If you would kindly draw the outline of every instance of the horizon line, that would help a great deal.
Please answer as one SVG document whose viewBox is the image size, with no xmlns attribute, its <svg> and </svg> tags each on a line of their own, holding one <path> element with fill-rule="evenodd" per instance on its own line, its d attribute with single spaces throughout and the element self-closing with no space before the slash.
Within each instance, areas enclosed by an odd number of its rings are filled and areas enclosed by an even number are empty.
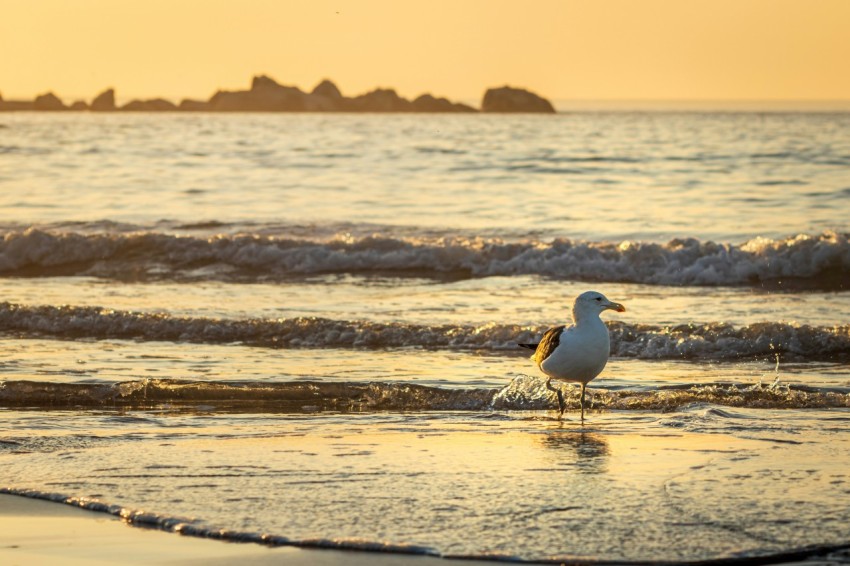
<svg viewBox="0 0 850 566">
<path fill-rule="evenodd" d="M 603 97 L 595 98 L 547 97 L 558 112 L 606 110 L 617 111 L 663 111 L 667 110 L 724 111 L 850 111 L 850 98 L 724 98 L 710 97 L 704 98 L 660 97 Z M 116 105 L 123 105 L 135 100 L 165 99 L 171 101 L 192 100 L 191 96 L 184 95 L 173 97 L 166 95 L 147 96 L 119 95 L 119 88 L 110 86 L 103 89 L 93 96 L 60 95 L 54 90 L 48 90 L 28 98 L 18 96 L 6 97 L 0 89 L 0 99 L 7 102 L 33 100 L 38 96 L 49 93 L 53 93 L 64 101 L 92 100 L 101 93 L 110 89 L 114 89 Z M 455 101 L 474 106 L 481 102 L 481 97 L 457 97 Z M 392 87 L 375 87 L 384 88 L 396 89 Z"/>
<path fill-rule="evenodd" d="M 581 107 L 594 105 L 616 107 L 636 106 L 645 107 L 660 107 L 664 106 L 683 107 L 711 107 L 728 108 L 735 107 L 756 109 L 762 107 L 767 109 L 786 108 L 817 108 L 830 107 L 850 109 L 850 98 L 821 99 L 811 98 L 718 98 L 586 98 L 582 99 L 572 98 L 551 98 L 554 105 L 561 107 L 577 106 Z"/>
<path fill-rule="evenodd" d="M 614 104 L 632 103 L 641 104 L 706 104 L 711 103 L 734 104 L 810 104 L 814 105 L 831 104 L 850 105 L 850 96 L 843 98 L 772 98 L 730 97 L 636 97 L 632 96 L 618 97 L 579 97 L 555 96 L 540 94 L 553 102 L 579 104 L 591 103 Z M 68 100 L 72 101 L 92 99 L 106 90 L 113 89 L 115 93 L 115 100 L 124 103 L 134 100 L 148 100 L 159 98 L 177 101 L 194 98 L 190 95 L 124 95 L 117 86 L 107 86 L 97 90 L 94 95 L 61 94 L 52 88 L 29 95 L 17 94 L 7 95 L 0 87 L 0 100 L 10 101 L 15 100 L 33 100 L 37 97 L 49 93 L 53 93 L 64 101 Z M 466 96 L 455 96 L 438 93 L 433 96 L 446 96 L 462 102 L 480 101 L 481 95 L 476 97 Z M 389 86 L 378 86 L 374 89 L 388 88 L 399 92 L 397 88 Z M 230 90 L 226 88 L 218 88 L 213 92 Z M 511 83 L 507 82 L 500 86 L 515 86 Z M 432 91 L 426 90 L 422 94 L 433 94 Z"/>
</svg>

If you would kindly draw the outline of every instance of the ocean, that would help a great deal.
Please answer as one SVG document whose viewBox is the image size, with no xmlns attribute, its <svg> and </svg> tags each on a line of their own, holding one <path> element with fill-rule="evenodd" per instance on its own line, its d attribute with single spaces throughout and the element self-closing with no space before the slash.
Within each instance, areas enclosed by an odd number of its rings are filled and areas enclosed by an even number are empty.
<svg viewBox="0 0 850 566">
<path fill-rule="evenodd" d="M 522 561 L 607 561 L 790 560 L 822 555 L 850 559 L 850 112 L 585 111 L 552 115 L 494 115 L 5 113 L 0 121 L 0 491 L 60 501 L 124 516 L 131 523 L 223 540 Z M 536 341 L 547 327 L 569 323 L 574 296 L 591 288 L 624 305 L 628 312 L 603 314 L 611 336 L 611 360 L 589 389 L 591 408 L 583 426 L 578 419 L 578 387 L 564 383 L 569 409 L 559 420 L 555 398 L 518 342 Z"/>
</svg>

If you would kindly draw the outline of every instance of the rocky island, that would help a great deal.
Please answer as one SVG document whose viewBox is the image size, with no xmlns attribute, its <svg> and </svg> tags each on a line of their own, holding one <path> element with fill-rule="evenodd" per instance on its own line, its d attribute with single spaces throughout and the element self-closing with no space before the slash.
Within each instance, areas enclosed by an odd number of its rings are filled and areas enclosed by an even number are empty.
<svg viewBox="0 0 850 566">
<path fill-rule="evenodd" d="M 233 91 L 219 90 L 207 101 L 187 99 L 177 103 L 161 98 L 145 100 L 133 100 L 121 106 L 116 105 L 114 88 L 106 90 L 89 102 L 79 100 L 67 105 L 52 92 L 39 95 L 33 100 L 4 100 L 0 95 L 0 111 L 45 111 L 144 112 L 178 111 L 183 112 L 367 112 L 390 113 L 472 113 L 477 112 L 500 113 L 554 113 L 555 109 L 547 99 L 527 90 L 508 86 L 488 89 L 483 98 L 480 110 L 468 105 L 428 94 L 409 100 L 397 94 L 395 90 L 379 88 L 354 97 L 345 97 L 333 82 L 324 80 L 308 93 L 297 87 L 282 85 L 264 74 L 253 78 L 250 90 Z"/>
</svg>

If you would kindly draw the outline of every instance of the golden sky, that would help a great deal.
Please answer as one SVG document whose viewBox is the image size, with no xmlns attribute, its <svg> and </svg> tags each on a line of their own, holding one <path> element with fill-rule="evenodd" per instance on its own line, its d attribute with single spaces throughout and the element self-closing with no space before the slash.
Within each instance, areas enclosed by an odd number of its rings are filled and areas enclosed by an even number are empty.
<svg viewBox="0 0 850 566">
<path fill-rule="evenodd" d="M 106 87 L 115 86 L 120 101 L 138 97 L 208 98 L 217 88 L 246 89 L 253 74 L 266 73 L 280 82 L 310 90 L 323 78 L 331 78 L 347 96 L 380 87 L 394 87 L 403 96 L 414 97 L 424 92 L 477 102 L 487 87 L 509 84 L 529 88 L 552 99 L 850 100 L 850 0 L 429 0 L 425 2 L 385 0 L 0 0 L 0 93 L 6 98 L 27 98 L 51 90 L 68 102 L 75 98 L 91 98 Z"/>
</svg>

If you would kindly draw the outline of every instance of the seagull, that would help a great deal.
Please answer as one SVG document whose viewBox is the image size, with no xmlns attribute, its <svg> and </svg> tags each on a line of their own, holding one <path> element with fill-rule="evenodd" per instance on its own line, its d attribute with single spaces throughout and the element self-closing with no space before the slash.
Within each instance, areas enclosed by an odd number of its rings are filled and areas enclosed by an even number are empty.
<svg viewBox="0 0 850 566">
<path fill-rule="evenodd" d="M 557 393 L 560 412 L 562 417 L 566 406 L 561 390 L 551 385 L 552 378 L 581 384 L 581 422 L 584 423 L 585 386 L 602 372 L 607 362 L 610 351 L 610 341 L 607 327 L 599 317 L 602 312 L 609 309 L 618 312 L 625 312 L 625 306 L 609 300 L 601 293 L 594 291 L 586 291 L 576 298 L 573 307 L 574 324 L 570 326 L 559 326 L 547 330 L 539 343 L 522 343 L 517 345 L 536 351 L 531 358 L 542 372 L 548 376 L 546 383 L 548 389 Z"/>
</svg>

